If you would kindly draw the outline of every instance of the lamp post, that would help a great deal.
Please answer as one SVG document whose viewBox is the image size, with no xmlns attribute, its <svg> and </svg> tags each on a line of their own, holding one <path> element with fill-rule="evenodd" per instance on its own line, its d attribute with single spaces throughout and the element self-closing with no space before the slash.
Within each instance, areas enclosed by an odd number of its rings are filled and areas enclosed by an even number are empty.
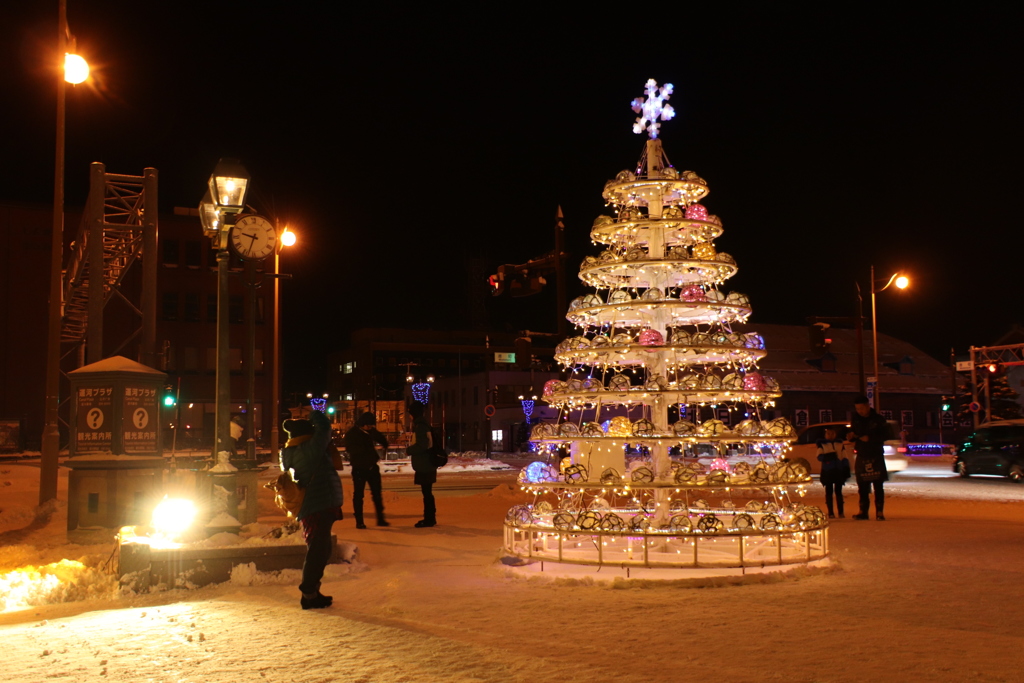
<svg viewBox="0 0 1024 683">
<path fill-rule="evenodd" d="M 56 140 L 50 275 L 45 391 L 44 424 L 41 442 L 41 457 L 39 499 L 40 504 L 57 497 L 57 492 L 60 439 L 58 419 L 60 374 L 60 336 L 63 311 L 61 282 L 63 255 L 64 168 L 65 158 L 65 82 L 76 84 L 84 82 L 88 78 L 89 66 L 83 58 L 73 53 L 75 46 L 67 25 L 66 0 L 59 0 L 57 55 L 64 57 L 64 69 L 57 82 Z"/>
<path fill-rule="evenodd" d="M 200 217 L 205 233 L 210 238 L 217 253 L 218 279 L 216 352 L 216 392 L 214 459 L 221 450 L 226 450 L 230 437 L 229 305 L 228 269 L 230 257 L 228 249 L 228 234 L 238 214 L 243 210 L 249 183 L 249 174 L 241 163 L 233 159 L 221 159 L 209 179 L 207 192 L 200 205 Z"/>
<path fill-rule="evenodd" d="M 873 408 L 880 413 L 880 382 L 878 356 L 877 323 L 876 308 L 876 294 L 886 290 L 893 284 L 900 289 L 905 289 L 909 284 L 909 279 L 899 272 L 894 273 L 881 288 L 875 289 L 875 273 L 873 264 L 870 269 L 871 298 L 872 308 L 872 322 L 874 365 L 874 381 Z"/>
<path fill-rule="evenodd" d="M 279 233 L 278 246 L 274 254 L 273 334 L 272 385 L 272 422 L 270 438 L 270 446 L 272 454 L 277 453 L 280 446 L 280 401 L 281 387 L 280 358 L 280 313 L 279 309 L 280 299 L 280 252 L 283 247 L 293 246 L 296 242 L 296 235 L 286 226 L 282 229 L 278 226 Z"/>
</svg>

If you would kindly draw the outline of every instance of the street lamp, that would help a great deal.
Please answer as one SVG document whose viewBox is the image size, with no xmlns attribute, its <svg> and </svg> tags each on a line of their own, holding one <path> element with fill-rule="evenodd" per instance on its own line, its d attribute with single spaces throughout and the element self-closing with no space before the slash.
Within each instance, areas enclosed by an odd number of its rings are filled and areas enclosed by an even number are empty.
<svg viewBox="0 0 1024 683">
<path fill-rule="evenodd" d="M 872 322 L 874 361 L 874 375 L 875 383 L 873 395 L 873 408 L 880 413 L 880 378 L 879 374 L 876 308 L 876 295 L 894 285 L 899 289 L 904 289 L 910 285 L 908 277 L 898 272 L 889 277 L 885 285 L 880 288 L 876 289 L 874 266 L 872 265 L 870 271 L 870 275 L 872 310 Z"/>
<path fill-rule="evenodd" d="M 271 453 L 277 453 L 280 445 L 280 397 L 281 393 L 280 354 L 280 314 L 279 310 L 280 298 L 280 254 L 282 247 L 289 247 L 296 244 L 296 234 L 286 226 L 282 229 L 279 227 L 278 247 L 274 251 L 273 335 L 272 403 L 272 422 L 270 438 Z"/>
<path fill-rule="evenodd" d="M 228 234 L 238 214 L 243 210 L 249 183 L 249 174 L 241 163 L 233 159 L 221 159 L 208 180 L 208 189 L 200 205 L 200 218 L 204 231 L 217 251 L 218 281 L 216 346 L 217 351 L 216 372 L 216 393 L 214 457 L 230 443 L 230 424 L 229 313 L 229 293 L 228 280 L 230 256 L 228 250 Z"/>
<path fill-rule="evenodd" d="M 62 287 L 64 189 L 65 139 L 65 82 L 76 84 L 84 82 L 88 78 L 89 68 L 85 60 L 74 52 L 75 42 L 69 31 L 66 14 L 66 0 L 59 0 L 57 55 L 64 55 L 64 71 L 57 81 L 56 140 L 49 296 L 44 418 L 41 449 L 39 504 L 55 498 L 57 494 L 60 439 L 58 419 L 60 375 L 60 335 L 63 312 Z"/>
</svg>

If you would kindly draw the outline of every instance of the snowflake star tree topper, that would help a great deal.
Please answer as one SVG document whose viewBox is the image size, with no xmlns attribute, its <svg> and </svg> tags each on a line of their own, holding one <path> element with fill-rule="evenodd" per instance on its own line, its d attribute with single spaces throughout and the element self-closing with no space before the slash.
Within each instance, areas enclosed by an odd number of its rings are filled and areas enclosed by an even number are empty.
<svg viewBox="0 0 1024 683">
<path fill-rule="evenodd" d="M 634 99 L 631 104 L 633 111 L 641 115 L 633 125 L 633 132 L 639 134 L 648 129 L 651 140 L 657 138 L 659 127 L 658 119 L 666 121 L 674 117 L 676 111 L 667 102 L 673 91 L 673 84 L 667 83 L 660 88 L 654 79 L 649 79 L 645 85 L 646 99 L 642 97 Z"/>
</svg>

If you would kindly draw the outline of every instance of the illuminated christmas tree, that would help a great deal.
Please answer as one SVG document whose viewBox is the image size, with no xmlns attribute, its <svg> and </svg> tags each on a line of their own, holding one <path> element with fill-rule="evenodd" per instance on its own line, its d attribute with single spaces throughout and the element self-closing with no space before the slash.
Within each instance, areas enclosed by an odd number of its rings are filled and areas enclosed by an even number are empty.
<svg viewBox="0 0 1024 683">
<path fill-rule="evenodd" d="M 577 326 L 577 335 L 560 342 L 555 357 L 567 370 L 567 379 L 547 382 L 542 399 L 561 410 L 558 422 L 535 424 L 530 437 L 541 453 L 570 452 L 570 464 L 561 469 L 538 461 L 525 469 L 520 478 L 523 488 L 535 495 L 534 503 L 511 508 L 506 520 L 505 551 L 522 558 L 578 563 L 665 567 L 791 564 L 823 558 L 827 552 L 827 522 L 819 509 L 793 501 L 791 492 L 801 495 L 810 478 L 806 466 L 782 459 L 795 435 L 789 421 L 774 417 L 773 403 L 780 394 L 776 381 L 759 373 L 756 363 L 767 354 L 762 336 L 733 329 L 752 313 L 748 296 L 721 288 L 738 270 L 733 256 L 717 250 L 714 242 L 723 232 L 722 222 L 701 204 L 709 191 L 706 182 L 692 171 L 679 171 L 670 164 L 658 135 L 661 121 L 672 119 L 671 84 L 660 87 L 650 79 L 643 98 L 634 99 L 635 131 L 650 136 L 635 170 L 625 170 L 606 183 L 602 194 L 613 212 L 595 220 L 591 239 L 606 249 L 581 263 L 579 278 L 596 291 L 572 301 L 566 318 Z"/>
</svg>

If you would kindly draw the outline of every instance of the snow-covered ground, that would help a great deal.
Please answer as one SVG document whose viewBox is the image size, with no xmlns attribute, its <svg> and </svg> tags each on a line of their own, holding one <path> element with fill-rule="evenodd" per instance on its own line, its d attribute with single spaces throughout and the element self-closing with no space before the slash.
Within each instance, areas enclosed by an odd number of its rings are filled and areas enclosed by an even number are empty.
<svg viewBox="0 0 1024 683">
<path fill-rule="evenodd" d="M 73 560 L 49 571 L 62 577 L 61 587 L 27 596 L 34 605 L 0 613 L 0 634 L 7 653 L 0 665 L 1 681 L 90 680 L 123 681 L 558 681 L 563 682 L 626 681 L 1018 681 L 1024 658 L 1024 612 L 1017 604 L 1024 568 L 1024 487 L 993 479 L 952 480 L 936 465 L 898 475 L 888 486 L 887 522 L 839 520 L 830 529 L 834 563 L 827 569 L 690 582 L 563 580 L 513 575 L 498 562 L 503 514 L 522 494 L 506 483 L 485 494 L 438 498 L 438 528 L 413 529 L 422 509 L 418 496 L 385 493 L 391 527 L 356 530 L 350 518 L 335 524 L 335 535 L 360 547 L 357 563 L 329 566 L 323 591 L 336 597 L 334 607 L 320 611 L 299 610 L 296 570 L 270 576 L 239 567 L 230 582 L 190 591 L 170 590 L 144 594 L 119 593 L 103 569 L 113 545 L 68 545 L 64 504 L 36 511 L 38 468 L 0 462 L 0 586 L 10 599 L 14 570 Z M 281 521 L 268 499 L 260 499 L 261 525 Z M 855 487 L 847 487 L 848 511 L 855 506 Z"/>
</svg>

